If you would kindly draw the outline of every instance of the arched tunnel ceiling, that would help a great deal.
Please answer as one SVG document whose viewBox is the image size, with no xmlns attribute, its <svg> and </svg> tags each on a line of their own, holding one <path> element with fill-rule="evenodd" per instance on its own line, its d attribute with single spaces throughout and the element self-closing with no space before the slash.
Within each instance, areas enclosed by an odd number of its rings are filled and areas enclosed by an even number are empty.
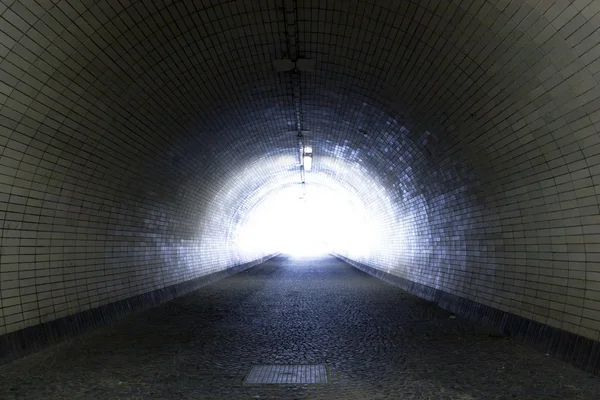
<svg viewBox="0 0 600 400">
<path fill-rule="evenodd" d="M 232 222 L 246 197 L 290 184 L 299 177 L 295 106 L 289 73 L 274 72 L 272 61 L 287 55 L 284 1 L 5 1 L 0 2 L 0 200 L 2 219 L 0 334 L 176 283 L 247 261 L 226 250 Z M 600 250 L 597 186 L 600 174 L 600 146 L 597 135 L 600 8 L 598 1 L 484 0 L 420 1 L 295 1 L 300 57 L 317 60 L 315 72 L 300 73 L 302 122 L 314 149 L 314 170 L 307 174 L 307 184 L 344 184 L 368 198 L 367 181 L 380 185 L 393 206 L 386 216 L 388 236 L 370 258 L 357 260 L 411 280 L 598 340 L 600 329 Z M 401 244 L 394 234 L 402 230 Z"/>
</svg>

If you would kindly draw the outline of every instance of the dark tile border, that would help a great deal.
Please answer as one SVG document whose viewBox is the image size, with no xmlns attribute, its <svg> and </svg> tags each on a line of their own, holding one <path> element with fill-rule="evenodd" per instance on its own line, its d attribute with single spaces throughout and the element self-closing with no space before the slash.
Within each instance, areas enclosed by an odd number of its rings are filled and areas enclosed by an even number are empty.
<svg viewBox="0 0 600 400">
<path fill-rule="evenodd" d="M 502 335 L 518 339 L 542 351 L 555 357 L 568 362 L 586 371 L 600 376 L 600 342 L 596 341 L 513 314 L 427 286 L 405 279 L 354 261 L 336 254 L 334 255 L 370 275 L 396 286 L 412 294 L 430 301 L 442 308 L 481 324 L 490 325 L 496 327 Z"/>
<path fill-rule="evenodd" d="M 268 260 L 277 255 L 272 255 L 257 260 L 203 276 L 184 282 L 156 290 L 78 313 L 0 336 L 0 365 L 32 353 L 50 345 L 78 335 L 86 331 L 118 320 L 128 315 L 160 304 L 189 293 L 199 288 L 245 270 Z"/>
</svg>

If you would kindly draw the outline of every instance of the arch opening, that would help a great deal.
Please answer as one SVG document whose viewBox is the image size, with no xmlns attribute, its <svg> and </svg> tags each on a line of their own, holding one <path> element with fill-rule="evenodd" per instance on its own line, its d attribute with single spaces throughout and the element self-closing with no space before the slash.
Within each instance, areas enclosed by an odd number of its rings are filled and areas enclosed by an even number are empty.
<svg viewBox="0 0 600 400">
<path fill-rule="evenodd" d="M 298 257 L 312 257 L 334 252 L 350 253 L 358 257 L 367 257 L 377 239 L 380 230 L 374 217 L 370 214 L 366 205 L 356 194 L 350 191 L 323 185 L 308 185 L 298 184 L 284 187 L 266 196 L 245 215 L 235 228 L 234 243 L 240 253 L 251 257 L 256 253 L 283 253 Z"/>
</svg>

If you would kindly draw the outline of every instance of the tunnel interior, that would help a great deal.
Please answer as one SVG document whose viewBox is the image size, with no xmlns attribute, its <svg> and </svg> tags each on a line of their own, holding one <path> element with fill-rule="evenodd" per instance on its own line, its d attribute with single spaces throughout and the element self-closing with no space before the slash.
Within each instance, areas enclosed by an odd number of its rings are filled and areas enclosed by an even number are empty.
<svg viewBox="0 0 600 400">
<path fill-rule="evenodd" d="M 250 265 L 283 251 L 326 250 L 362 266 L 590 340 L 600 340 L 600 144 L 597 125 L 600 120 L 600 8 L 597 1 L 482 0 L 418 1 L 355 0 L 350 2 L 305 0 L 215 1 L 17 1 L 0 1 L 0 335 L 7 335 L 243 265 Z M 291 70 L 278 70 L 277 59 L 297 62 Z M 310 168 L 302 153 L 310 149 Z M 301 68 L 298 59 L 315 65 Z"/>
</svg>

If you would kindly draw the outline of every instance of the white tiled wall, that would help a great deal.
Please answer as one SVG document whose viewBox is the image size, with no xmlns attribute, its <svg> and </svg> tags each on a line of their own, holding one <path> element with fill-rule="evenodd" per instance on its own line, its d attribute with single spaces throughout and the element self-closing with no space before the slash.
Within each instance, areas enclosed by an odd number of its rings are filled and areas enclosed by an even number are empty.
<svg viewBox="0 0 600 400">
<path fill-rule="evenodd" d="M 364 148 L 364 165 L 377 170 L 387 185 L 396 184 L 389 194 L 402 200 L 395 202 L 397 225 L 389 224 L 390 234 L 401 232 L 398 245 L 381 244 L 380 252 L 359 261 L 388 272 L 597 340 L 600 332 L 600 234 L 598 174 L 600 142 L 596 127 L 600 93 L 596 76 L 600 50 L 598 2 L 453 1 L 447 2 L 397 2 L 394 12 L 368 2 L 340 11 L 319 10 L 317 14 L 326 22 L 317 27 L 308 20 L 302 32 L 310 26 L 315 31 L 303 36 L 322 63 L 335 70 L 346 92 L 342 107 L 331 107 L 329 114 L 339 115 L 326 125 L 333 132 L 340 119 L 353 118 L 353 124 L 342 135 L 352 141 L 351 148 L 360 147 L 360 140 L 350 132 L 364 127 L 377 134 Z M 334 35 L 340 42 L 323 45 L 318 38 L 326 34 Z M 315 74 L 315 89 L 328 83 Z M 316 17 L 305 9 L 305 19 Z"/>
<path fill-rule="evenodd" d="M 346 182 L 376 210 L 385 234 L 369 257 L 360 261 L 404 277 L 598 340 L 600 329 L 600 230 L 597 187 L 600 175 L 600 142 L 595 125 L 600 121 L 600 49 L 599 1 L 472 1 L 347 1 L 297 0 L 300 55 L 317 60 L 317 71 L 301 76 L 304 129 L 311 132 L 316 162 L 308 183 Z M 280 1 L 22 1 L 0 1 L 0 204 L 2 252 L 0 256 L 0 334 L 199 276 L 244 261 L 228 244 L 232 227 L 255 189 L 264 193 L 296 181 L 295 113 L 289 76 L 272 71 L 271 60 L 285 56 L 285 26 Z"/>
</svg>

